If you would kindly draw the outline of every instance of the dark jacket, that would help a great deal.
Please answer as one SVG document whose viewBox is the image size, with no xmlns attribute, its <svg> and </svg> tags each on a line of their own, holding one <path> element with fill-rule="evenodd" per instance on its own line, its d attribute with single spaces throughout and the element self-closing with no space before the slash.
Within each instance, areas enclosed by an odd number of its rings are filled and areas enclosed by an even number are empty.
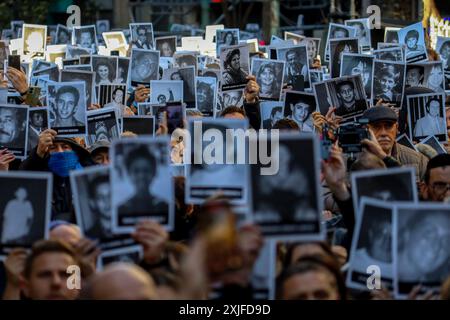
<svg viewBox="0 0 450 320">
<path fill-rule="evenodd" d="M 260 106 L 260 102 L 258 101 L 254 103 L 248 103 L 244 101 L 243 106 L 246 115 L 249 120 L 250 127 L 256 130 L 260 129 L 261 123 Z"/>
<path fill-rule="evenodd" d="M 53 220 L 62 220 L 74 223 L 75 219 L 74 209 L 72 201 L 72 192 L 69 177 L 64 178 L 53 174 L 53 188 L 51 218 Z M 49 156 L 42 158 L 37 155 L 37 146 L 31 152 L 27 159 L 22 162 L 19 169 L 25 171 L 40 171 L 49 172 L 48 164 Z M 77 152 L 80 163 L 83 167 L 93 165 L 94 163 L 88 154 Z"/>
<path fill-rule="evenodd" d="M 398 161 L 402 166 L 414 166 L 416 169 L 416 178 L 423 181 L 428 163 L 428 159 L 424 155 L 409 148 L 398 143 L 395 143 L 392 152 L 392 157 Z"/>
</svg>

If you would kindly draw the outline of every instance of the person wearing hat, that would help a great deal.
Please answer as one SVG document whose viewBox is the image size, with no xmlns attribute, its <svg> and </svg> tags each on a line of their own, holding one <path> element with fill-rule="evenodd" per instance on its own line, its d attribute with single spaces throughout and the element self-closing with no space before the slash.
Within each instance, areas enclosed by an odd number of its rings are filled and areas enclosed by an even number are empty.
<svg viewBox="0 0 450 320">
<path fill-rule="evenodd" d="M 109 158 L 109 154 L 110 142 L 107 140 L 100 140 L 98 141 L 97 141 L 91 146 L 89 150 L 91 154 L 92 160 L 98 165 L 108 165 L 110 162 Z"/>
<path fill-rule="evenodd" d="M 89 152 L 80 145 L 74 139 L 58 137 L 57 132 L 51 129 L 47 129 L 40 134 L 38 144 L 31 152 L 29 156 L 20 166 L 20 170 L 31 171 L 45 171 L 53 173 L 52 220 L 58 219 L 73 222 L 75 218 L 72 200 L 72 194 L 70 184 L 70 171 L 80 169 L 87 166 L 94 165 L 94 163 Z"/>
<path fill-rule="evenodd" d="M 397 143 L 396 141 L 398 130 L 398 116 L 390 107 L 384 106 L 376 106 L 365 111 L 361 119 L 368 119 L 368 127 L 371 132 L 378 143 L 377 144 L 372 141 L 366 139 L 362 143 L 369 151 L 373 153 L 383 160 L 387 157 L 391 157 L 404 166 L 414 166 L 416 169 L 416 174 L 421 181 L 425 174 L 428 160 L 425 156 L 409 148 Z"/>
</svg>

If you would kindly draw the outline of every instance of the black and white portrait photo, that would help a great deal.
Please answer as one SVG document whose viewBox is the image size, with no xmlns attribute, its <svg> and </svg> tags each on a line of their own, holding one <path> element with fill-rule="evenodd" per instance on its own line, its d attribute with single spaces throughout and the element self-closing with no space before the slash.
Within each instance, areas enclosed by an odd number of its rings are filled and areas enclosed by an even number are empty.
<svg viewBox="0 0 450 320">
<path fill-rule="evenodd" d="M 406 298 L 416 285 L 421 284 L 422 288 L 419 290 L 419 294 L 423 294 L 430 290 L 438 294 L 441 285 L 449 275 L 450 255 L 450 239 L 448 233 L 450 222 L 450 210 L 448 204 L 427 204 L 400 204 L 397 206 L 396 219 L 394 219 L 394 241 L 397 245 L 394 248 L 394 285 L 396 298 Z"/>
<path fill-rule="evenodd" d="M 149 88 L 151 80 L 158 80 L 159 76 L 159 51 L 150 50 L 142 49 L 132 49 L 130 67 L 130 76 L 131 86 L 135 87 L 140 84 L 141 84 Z"/>
<path fill-rule="evenodd" d="M 87 107 L 86 102 L 86 96 L 85 83 L 83 82 L 77 81 L 75 82 L 69 82 L 49 83 L 48 86 L 47 101 L 49 105 L 50 119 L 50 128 L 56 131 L 59 136 L 72 137 L 86 134 L 87 121 L 86 116 Z"/>
<path fill-rule="evenodd" d="M 424 86 L 432 90 L 437 93 L 443 93 L 445 90 L 445 80 L 444 75 L 443 64 L 440 60 L 431 62 L 424 63 Z"/>
<path fill-rule="evenodd" d="M 70 175 L 70 182 L 74 197 L 74 204 L 77 222 L 83 235 L 90 239 L 99 241 L 99 247 L 103 250 L 131 245 L 135 242 L 129 236 L 121 235 L 113 235 L 111 225 L 111 197 L 110 170 L 110 166 L 96 166 L 82 170 L 72 171 Z"/>
<path fill-rule="evenodd" d="M 247 44 L 240 44 L 242 45 L 230 46 L 224 46 L 221 48 L 220 55 L 221 81 L 221 90 L 224 91 L 239 89 L 244 88 L 247 83 L 247 77 L 250 73 L 249 56 L 249 50 Z"/>
<path fill-rule="evenodd" d="M 118 61 L 118 57 L 98 56 L 92 56 L 91 59 L 92 71 L 96 73 L 95 80 L 95 84 L 96 86 L 104 84 L 111 84 L 115 82 L 117 75 Z"/>
<path fill-rule="evenodd" d="M 131 132 L 139 136 L 142 135 L 149 135 L 153 136 L 155 133 L 155 118 L 152 116 L 126 116 L 128 117 L 123 117 L 122 122 L 122 132 Z"/>
<path fill-rule="evenodd" d="M 240 29 L 237 28 L 233 29 L 226 29 L 216 30 L 216 51 L 218 56 L 221 51 L 221 47 L 226 46 L 231 46 L 238 45 L 239 43 L 239 30 Z"/>
<path fill-rule="evenodd" d="M 120 263 L 131 264 L 135 265 L 142 261 L 143 254 L 141 245 L 131 245 L 133 246 L 128 246 L 105 251 L 100 254 L 97 259 L 97 270 L 102 271 L 107 265 L 115 263 Z"/>
<path fill-rule="evenodd" d="M 86 139 L 86 143 L 91 146 L 98 141 L 102 140 L 111 142 L 114 138 L 119 138 L 120 132 L 117 116 L 117 111 L 113 108 L 102 108 L 98 110 L 91 110 L 87 112 L 87 123 L 88 125 Z"/>
<path fill-rule="evenodd" d="M 48 128 L 49 124 L 49 116 L 48 107 L 34 107 L 29 110 L 28 134 L 28 145 L 27 152 L 30 153 L 32 149 L 38 145 L 39 140 L 39 136 L 42 132 Z"/>
<path fill-rule="evenodd" d="M 284 118 L 284 102 L 280 101 L 264 101 L 260 103 L 260 108 L 261 126 L 260 128 L 268 130 L 272 129 L 275 124 L 280 120 Z"/>
<path fill-rule="evenodd" d="M 130 59 L 128 58 L 123 57 L 119 57 L 118 60 L 118 64 L 116 81 L 114 81 L 118 84 L 127 84 L 128 82 Z"/>
<path fill-rule="evenodd" d="M 340 76 L 352 76 L 361 75 L 367 99 L 370 100 L 372 99 L 372 92 L 373 86 L 372 84 L 374 68 L 374 57 L 369 55 L 363 54 L 359 54 L 345 53 L 342 55 L 342 59 L 340 72 Z"/>
<path fill-rule="evenodd" d="M 222 91 L 219 95 L 218 110 L 222 110 L 229 106 L 242 106 L 243 104 L 243 89 L 239 89 L 241 90 L 235 90 L 223 92 Z"/>
<path fill-rule="evenodd" d="M 23 29 L 24 21 L 22 20 L 14 20 L 10 22 L 11 28 L 13 35 L 13 39 L 23 38 Z"/>
<path fill-rule="evenodd" d="M 216 78 L 212 77 L 196 77 L 196 109 L 200 111 L 205 116 L 211 117 L 215 115 L 216 107 L 217 87 L 217 83 Z"/>
<path fill-rule="evenodd" d="M 30 248 L 35 241 L 47 238 L 48 234 L 48 226 L 50 221 L 52 189 L 52 177 L 51 173 L 14 172 L 6 172 L 2 171 L 0 174 L 0 204 L 0 256 L 6 255 L 6 249 L 11 249 L 15 247 Z"/>
<path fill-rule="evenodd" d="M 279 140 L 274 144 L 269 137 L 270 154 L 274 162 L 269 165 L 278 169 L 275 173 L 265 174 L 260 170 L 263 166 L 259 163 L 251 166 L 251 188 L 252 192 L 251 205 L 252 219 L 255 224 L 259 225 L 263 234 L 268 237 L 276 237 L 277 239 L 312 240 L 324 239 L 325 235 L 321 223 L 322 204 L 319 191 L 320 185 L 318 171 L 319 144 L 312 134 L 280 133 Z"/>
<path fill-rule="evenodd" d="M 98 92 L 98 104 L 103 107 L 107 108 L 111 107 L 112 108 L 116 108 L 119 112 L 120 115 L 122 115 L 126 106 L 127 93 L 127 89 L 126 85 L 119 84 L 115 85 L 100 85 Z"/>
<path fill-rule="evenodd" d="M 159 37 L 155 38 L 155 41 L 156 49 L 160 51 L 160 57 L 173 57 L 174 54 L 176 50 L 177 38 L 176 36 L 167 36 L 163 37 Z"/>
<path fill-rule="evenodd" d="M 329 42 L 331 39 L 352 38 L 356 36 L 356 28 L 350 26 L 346 26 L 342 24 L 330 23 L 329 24 L 328 33 L 326 42 L 325 53 L 325 61 L 330 61 L 330 53 Z"/>
<path fill-rule="evenodd" d="M 390 48 L 386 48 L 377 50 L 373 50 L 372 53 L 375 57 L 375 59 L 380 60 L 389 61 L 404 62 L 404 49 L 400 47 L 394 47 Z"/>
<path fill-rule="evenodd" d="M 90 55 L 94 53 L 95 52 L 91 49 L 87 48 L 83 48 L 75 46 L 70 45 L 66 45 L 66 59 L 69 59 L 78 58 L 83 55 Z"/>
<path fill-rule="evenodd" d="M 153 115 L 152 110 L 152 104 L 148 102 L 143 102 L 145 103 L 138 103 L 138 115 Z"/>
<path fill-rule="evenodd" d="M 153 104 L 164 104 L 168 102 L 183 101 L 183 81 L 179 80 L 172 80 L 168 81 L 162 80 L 154 80 L 150 82 L 151 86 L 150 102 Z"/>
<path fill-rule="evenodd" d="M 392 237 L 393 231 L 393 209 L 392 205 L 383 201 L 363 197 L 360 210 L 357 215 L 355 232 L 354 233 L 346 282 L 348 287 L 356 289 L 368 290 L 368 279 L 373 273 L 367 272 L 368 267 L 375 265 L 379 267 L 381 274 L 381 286 L 392 292 L 393 290 L 393 258 L 392 253 L 393 241 Z"/>
<path fill-rule="evenodd" d="M 436 46 L 436 51 L 439 55 L 443 65 L 445 80 L 445 89 L 448 93 L 450 90 L 450 37 L 437 37 Z"/>
<path fill-rule="evenodd" d="M 24 55 L 29 55 L 34 58 L 35 57 L 43 57 L 45 53 L 46 48 L 47 36 L 47 26 L 43 25 L 39 25 L 23 24 L 23 51 Z"/>
<path fill-rule="evenodd" d="M 174 228 L 174 188 L 169 166 L 169 139 L 165 137 L 151 138 L 138 137 L 124 140 L 116 140 L 112 142 L 110 153 L 112 157 L 111 162 L 112 167 L 111 172 L 112 200 L 113 232 L 120 234 L 134 231 L 136 223 L 144 219 L 151 219 L 159 223 L 169 231 Z"/>
<path fill-rule="evenodd" d="M 54 43 L 56 44 L 63 45 L 69 45 L 73 42 L 71 40 L 72 30 L 64 25 L 59 24 L 57 25 L 56 34 L 56 38 Z"/>
<path fill-rule="evenodd" d="M 439 94 L 432 94 L 408 95 L 407 100 L 409 120 L 409 126 L 410 138 L 415 141 L 420 140 L 429 136 L 435 136 L 441 142 L 447 141 L 447 126 L 445 116 L 446 116 L 445 109 L 445 93 Z"/>
<path fill-rule="evenodd" d="M 60 70 L 60 82 L 82 81 L 85 82 L 86 94 L 86 102 L 87 106 L 91 106 L 94 101 L 96 101 L 95 92 L 95 73 L 90 71 L 68 70 Z"/>
<path fill-rule="evenodd" d="M 328 86 L 326 82 L 321 82 L 313 85 L 313 90 L 316 100 L 317 107 L 321 114 L 325 116 L 329 110 L 332 106 L 332 102 L 329 96 L 328 90 Z"/>
<path fill-rule="evenodd" d="M 329 43 L 330 49 L 330 64 L 331 78 L 335 78 L 339 77 L 341 68 L 342 55 L 348 53 L 359 53 L 358 38 L 342 38 L 340 39 L 331 39 Z"/>
<path fill-rule="evenodd" d="M 154 50 L 154 40 L 153 23 L 129 23 L 131 39 L 132 48 L 135 49 Z"/>
<path fill-rule="evenodd" d="M 279 101 L 281 98 L 281 90 L 283 86 L 285 63 L 284 61 L 281 61 L 266 59 L 253 58 L 252 61 L 251 74 L 255 76 L 256 80 L 260 87 L 259 97 L 263 100 L 270 100 Z"/>
<path fill-rule="evenodd" d="M 316 109 L 316 102 L 315 98 L 313 94 L 293 91 L 287 91 L 285 96 L 284 113 L 284 118 L 290 119 L 296 122 L 301 132 L 312 132 L 314 129 L 312 114 Z"/>
<path fill-rule="evenodd" d="M 289 46 L 281 48 L 277 48 L 276 51 L 278 60 L 285 61 L 285 66 L 284 83 L 292 86 L 293 90 L 300 91 L 310 88 L 309 67 L 310 63 L 308 60 L 307 46 L 303 45 L 296 46 Z"/>
<path fill-rule="evenodd" d="M 17 159 L 25 159 L 27 155 L 27 139 L 29 115 L 29 107 L 16 105 L 4 104 L 6 105 L 0 105 L 0 149 L 8 149 Z"/>
<path fill-rule="evenodd" d="M 368 18 L 363 18 L 365 19 L 358 19 L 346 20 L 345 23 L 346 26 L 355 27 L 356 31 L 355 37 L 359 39 L 359 45 L 361 49 L 361 51 L 369 51 L 371 48 L 371 37 L 370 22 Z"/>
<path fill-rule="evenodd" d="M 241 129 L 245 131 L 248 127 L 248 121 L 237 119 L 188 118 L 188 129 L 191 135 L 190 146 L 190 154 L 187 154 L 190 160 L 187 165 L 186 188 L 186 199 L 187 203 L 201 204 L 207 199 L 212 196 L 220 194 L 226 198 L 233 204 L 243 204 L 248 202 L 248 164 L 245 160 L 245 152 L 238 153 L 246 148 L 237 137 L 227 138 L 226 129 Z M 202 134 L 200 138 L 195 139 L 194 131 Z"/>
<path fill-rule="evenodd" d="M 397 108 L 401 107 L 403 98 L 405 83 L 405 65 L 404 63 L 388 61 L 381 61 L 375 60 L 374 66 L 373 89 L 373 104 L 375 105 L 380 98 L 386 103 L 389 103 Z"/>
<path fill-rule="evenodd" d="M 385 29 L 384 38 L 384 42 L 387 43 L 399 43 L 399 37 L 398 32 L 400 29 L 401 28 L 393 27 L 386 27 Z"/>
<path fill-rule="evenodd" d="M 418 198 L 416 184 L 416 176 L 414 167 L 405 167 L 403 168 L 393 168 L 378 170 L 374 170 L 355 172 L 351 174 L 353 200 L 355 211 L 360 207 L 360 202 L 362 197 L 366 197 L 385 201 L 408 201 L 417 202 Z"/>
<path fill-rule="evenodd" d="M 75 45 L 79 46 L 79 47 L 91 50 L 94 54 L 95 52 L 96 54 L 98 45 L 97 42 L 97 37 L 95 25 L 91 25 L 87 26 L 73 27 L 72 40 L 72 44 Z"/>
<path fill-rule="evenodd" d="M 349 76 L 328 80 L 326 82 L 330 100 L 333 106 L 336 106 L 335 114 L 344 118 L 345 119 L 354 118 L 362 114 L 368 107 L 367 100 L 361 75 L 355 75 L 353 76 Z"/>
<path fill-rule="evenodd" d="M 398 31 L 399 43 L 405 45 L 406 52 L 406 56 L 405 58 L 407 63 L 412 63 L 427 60 L 428 56 L 426 47 L 425 42 L 424 31 L 423 27 L 422 22 L 419 22 L 403 28 Z"/>
</svg>

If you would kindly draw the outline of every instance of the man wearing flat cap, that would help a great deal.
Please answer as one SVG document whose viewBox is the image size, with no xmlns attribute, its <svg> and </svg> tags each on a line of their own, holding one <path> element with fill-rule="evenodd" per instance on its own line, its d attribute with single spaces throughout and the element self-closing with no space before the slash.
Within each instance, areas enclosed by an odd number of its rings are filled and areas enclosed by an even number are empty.
<svg viewBox="0 0 450 320">
<path fill-rule="evenodd" d="M 376 106 L 365 111 L 362 118 L 368 120 L 368 126 L 382 150 L 376 150 L 377 156 L 383 159 L 387 157 L 391 157 L 404 166 L 414 166 L 416 169 L 416 173 L 419 179 L 422 180 L 425 174 L 428 160 L 425 156 L 409 148 L 397 143 L 396 141 L 398 130 L 398 116 L 390 107 L 384 106 Z M 364 143 L 366 147 L 370 147 L 368 143 Z"/>
</svg>

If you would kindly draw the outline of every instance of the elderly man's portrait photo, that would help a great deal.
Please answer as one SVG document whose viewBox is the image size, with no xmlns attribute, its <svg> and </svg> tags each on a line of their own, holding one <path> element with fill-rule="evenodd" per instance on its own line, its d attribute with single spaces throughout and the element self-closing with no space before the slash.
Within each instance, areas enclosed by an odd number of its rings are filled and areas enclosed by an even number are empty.
<svg viewBox="0 0 450 320">
<path fill-rule="evenodd" d="M 174 54 L 176 50 L 177 41 L 177 37 L 175 36 L 167 36 L 165 37 L 159 37 L 155 38 L 155 41 L 156 49 L 160 51 L 160 57 L 173 57 Z"/>
<path fill-rule="evenodd" d="M 212 77 L 196 77 L 196 109 L 200 111 L 205 116 L 211 116 L 211 117 L 215 115 L 216 107 L 217 87 L 217 83 L 216 78 Z"/>
<path fill-rule="evenodd" d="M 362 114 L 366 110 L 368 109 L 368 105 L 364 87 L 361 75 L 354 75 L 328 80 L 326 82 L 330 98 L 330 100 L 336 108 L 335 114 L 344 118 L 344 119 L 353 118 Z"/>
<path fill-rule="evenodd" d="M 85 82 L 76 81 L 72 82 L 49 83 L 48 86 L 47 100 L 49 105 L 50 119 L 50 128 L 56 131 L 61 136 L 72 137 L 86 134 L 87 121 L 86 116 L 87 107 L 86 104 L 86 97 Z"/>
<path fill-rule="evenodd" d="M 243 88 L 247 85 L 247 77 L 250 73 L 249 56 L 249 51 L 248 47 L 245 43 L 244 45 L 229 46 L 225 46 L 221 48 L 220 56 L 221 78 L 221 87 L 222 91 L 233 90 Z"/>
<path fill-rule="evenodd" d="M 312 114 L 316 109 L 316 102 L 315 98 L 313 94 L 293 91 L 287 91 L 285 96 L 284 113 L 284 118 L 290 119 L 294 121 L 298 125 L 301 132 L 313 132 L 314 128 Z"/>
<path fill-rule="evenodd" d="M 132 49 L 130 65 L 130 72 L 129 81 L 131 81 L 131 86 L 136 87 L 140 84 L 150 88 L 150 80 L 158 80 L 159 76 L 159 58 L 160 52 L 158 51 L 142 49 Z"/>
<path fill-rule="evenodd" d="M 174 217 L 174 192 L 173 181 L 169 170 L 169 143 L 166 137 L 151 138 L 147 137 L 139 137 L 113 141 L 110 152 L 112 156 L 111 163 L 112 167 L 111 172 L 112 197 L 113 231 L 118 234 L 132 232 L 137 222 L 146 219 L 154 220 L 164 226 L 169 230 L 173 229 Z"/>
<path fill-rule="evenodd" d="M 277 163 L 279 171 L 273 175 L 262 175 L 260 170 L 264 166 L 260 163 L 251 166 L 251 185 L 252 195 L 251 202 L 252 221 L 260 227 L 263 234 L 267 237 L 290 240 L 304 240 L 323 239 L 324 235 L 321 223 L 321 205 L 319 188 L 320 184 L 317 169 L 318 162 L 316 157 L 320 157 L 317 140 L 310 134 L 280 133 L 279 143 L 275 145 L 271 144 L 270 153 Z"/>
<path fill-rule="evenodd" d="M 389 103 L 395 107 L 400 108 L 402 104 L 405 85 L 405 79 L 406 67 L 404 63 L 388 61 L 379 61 L 375 60 L 374 67 L 373 88 L 374 106 L 380 98 L 386 103 Z"/>
<path fill-rule="evenodd" d="M 253 58 L 252 61 L 251 74 L 255 76 L 256 80 L 260 87 L 259 97 L 263 100 L 270 100 L 279 101 L 281 98 L 281 90 L 283 86 L 284 75 L 285 67 L 285 62 L 281 61 L 266 59 Z"/>
<path fill-rule="evenodd" d="M 153 23 L 129 23 L 131 39 L 132 48 L 135 49 L 154 50 L 154 40 Z"/>
<path fill-rule="evenodd" d="M 23 51 L 24 55 L 31 55 L 31 57 L 43 57 L 45 53 L 47 40 L 47 26 L 43 25 L 39 25 L 23 24 Z"/>
<path fill-rule="evenodd" d="M 5 255 L 4 249 L 17 247 L 30 248 L 35 241 L 46 238 L 48 234 L 48 225 L 50 221 L 51 202 L 52 192 L 52 177 L 50 173 L 12 172 L 1 171 L 0 176 L 0 256 Z"/>
<path fill-rule="evenodd" d="M 272 129 L 275 124 L 280 120 L 284 118 L 284 102 L 280 101 L 264 101 L 260 103 L 260 109 L 261 124 L 260 128 L 268 130 Z"/>
<path fill-rule="evenodd" d="M 90 25 L 88 26 L 73 27 L 72 38 L 72 44 L 78 46 L 82 48 L 88 49 L 95 53 L 97 52 L 98 45 L 97 42 L 97 37 L 95 25 Z"/>
<path fill-rule="evenodd" d="M 405 46 L 406 62 L 409 63 L 424 61 L 428 59 L 428 55 L 425 43 L 424 29 L 423 28 L 422 22 L 419 22 L 403 28 L 398 31 L 399 43 Z"/>
<path fill-rule="evenodd" d="M 367 290 L 367 281 L 371 274 L 367 272 L 367 268 L 374 265 L 379 266 L 381 273 L 381 282 L 383 287 L 389 291 L 393 291 L 393 257 L 392 252 L 393 244 L 392 231 L 393 209 L 392 204 L 382 201 L 369 198 L 363 197 L 360 209 L 358 212 L 358 217 L 352 244 L 349 266 L 349 271 L 347 274 L 347 286 L 356 289 Z"/>
<path fill-rule="evenodd" d="M 445 117 L 445 94 L 432 94 L 408 95 L 407 100 L 409 120 L 409 128 L 410 138 L 415 141 L 419 141 L 429 136 L 434 136 L 441 142 L 447 141 L 447 125 Z"/>
<path fill-rule="evenodd" d="M 7 149 L 19 159 L 25 159 L 26 155 L 27 155 L 29 110 L 29 106 L 24 106 L 4 104 L 5 105 L 0 105 L 0 149 Z"/>
<path fill-rule="evenodd" d="M 305 45 L 299 45 L 295 46 L 290 46 L 276 49 L 276 55 L 278 60 L 285 61 L 284 83 L 292 86 L 294 90 L 301 91 L 310 88 L 309 68 L 310 62 L 308 57 L 307 46 Z"/>
<path fill-rule="evenodd" d="M 397 205 L 396 216 L 394 220 L 394 241 L 397 245 L 394 248 L 394 280 L 395 294 L 396 298 L 406 298 L 411 291 L 416 285 L 422 284 L 418 294 L 423 294 L 427 291 L 431 290 L 439 292 L 440 284 L 448 277 L 450 261 L 450 238 L 448 232 L 450 224 L 450 210 L 448 204 L 438 204 L 424 203 L 422 204 L 401 204 Z"/>
<path fill-rule="evenodd" d="M 118 122 L 117 111 L 115 108 L 102 108 L 98 110 L 93 110 L 87 111 L 87 130 L 86 141 L 87 145 L 91 146 L 100 141 L 106 141 L 110 142 L 114 139 L 120 137 L 120 130 Z"/>
<path fill-rule="evenodd" d="M 352 76 L 361 75 L 367 99 L 371 101 L 372 97 L 374 64 L 374 57 L 369 55 L 364 54 L 360 54 L 344 53 L 342 56 L 342 60 L 340 72 L 340 76 Z"/>
</svg>

